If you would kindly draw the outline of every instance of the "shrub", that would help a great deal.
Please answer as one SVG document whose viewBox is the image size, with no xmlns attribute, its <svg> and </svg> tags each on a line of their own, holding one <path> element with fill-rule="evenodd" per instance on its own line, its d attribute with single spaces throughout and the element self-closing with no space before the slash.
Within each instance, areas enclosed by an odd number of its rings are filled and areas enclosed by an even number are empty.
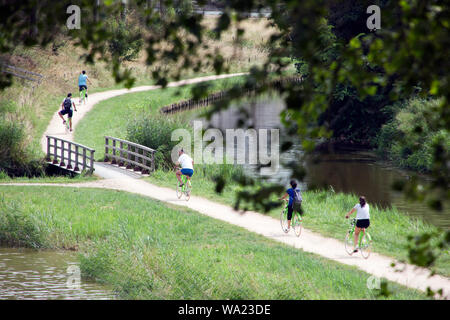
<svg viewBox="0 0 450 320">
<path fill-rule="evenodd" d="M 426 171 L 430 170 L 433 162 L 434 154 L 434 146 L 438 143 L 443 146 L 443 152 L 449 153 L 450 149 L 450 135 L 448 130 L 435 131 L 432 124 L 436 120 L 436 113 L 433 111 L 440 106 L 440 100 L 414 98 L 406 101 L 398 111 L 391 121 L 384 125 L 377 136 L 378 154 L 384 158 L 391 160 L 398 165 L 402 167 L 419 171 Z"/>
</svg>

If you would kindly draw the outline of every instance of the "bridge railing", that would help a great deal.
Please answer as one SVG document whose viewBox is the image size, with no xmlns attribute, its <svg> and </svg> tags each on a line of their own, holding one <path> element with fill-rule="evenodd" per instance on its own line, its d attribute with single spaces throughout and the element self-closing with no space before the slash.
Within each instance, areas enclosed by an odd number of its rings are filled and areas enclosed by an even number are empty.
<svg viewBox="0 0 450 320">
<path fill-rule="evenodd" d="M 155 170 L 155 150 L 139 144 L 134 143 L 129 141 L 108 136 L 105 136 L 105 157 L 104 161 L 107 162 L 111 161 L 112 164 L 116 164 L 120 166 L 126 166 L 127 169 L 132 169 L 135 171 L 140 171 L 144 174 L 148 174 Z"/>
<path fill-rule="evenodd" d="M 94 171 L 94 156 L 95 150 L 93 149 L 77 143 L 52 136 L 47 136 L 47 161 L 52 161 L 54 164 L 76 172 L 83 171 L 91 173 Z"/>
</svg>

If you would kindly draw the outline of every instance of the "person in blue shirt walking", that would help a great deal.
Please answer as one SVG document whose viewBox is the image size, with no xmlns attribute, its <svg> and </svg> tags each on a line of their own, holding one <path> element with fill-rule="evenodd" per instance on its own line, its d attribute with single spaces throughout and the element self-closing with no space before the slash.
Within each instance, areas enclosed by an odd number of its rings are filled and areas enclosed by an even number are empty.
<svg viewBox="0 0 450 320">
<path fill-rule="evenodd" d="M 302 198 L 301 193 L 299 188 L 297 188 L 297 183 L 294 179 L 290 181 L 291 188 L 287 189 L 285 195 L 279 199 L 281 200 L 285 200 L 289 195 L 288 210 L 288 214 L 287 218 L 288 222 L 288 228 L 284 231 L 287 233 L 289 232 L 293 213 L 294 210 L 302 215 L 303 215 L 303 211 L 301 206 Z"/>
<path fill-rule="evenodd" d="M 88 90 L 87 83 L 88 81 L 91 86 L 92 84 L 89 79 L 87 75 L 86 76 L 86 71 L 83 70 L 81 74 L 79 76 L 78 80 L 79 92 L 81 92 L 84 88 L 86 91 L 86 99 L 88 96 Z M 79 102 L 81 105 L 81 96 Z"/>
</svg>

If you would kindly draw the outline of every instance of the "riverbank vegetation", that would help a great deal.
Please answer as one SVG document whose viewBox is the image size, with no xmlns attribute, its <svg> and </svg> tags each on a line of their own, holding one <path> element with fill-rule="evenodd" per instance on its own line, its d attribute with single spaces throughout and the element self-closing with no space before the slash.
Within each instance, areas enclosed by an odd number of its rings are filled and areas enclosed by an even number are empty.
<svg viewBox="0 0 450 320">
<path fill-rule="evenodd" d="M 442 129 L 438 130 L 431 125 L 438 120 L 439 115 L 437 111 L 441 104 L 440 100 L 414 98 L 390 107 L 395 113 L 391 120 L 382 127 L 378 136 L 377 147 L 378 154 L 384 158 L 393 161 L 393 163 L 400 167 L 423 172 L 429 172 L 435 162 L 439 160 L 433 152 L 435 144 L 440 144 L 444 147 L 443 154 L 450 154 L 450 134 L 448 130 Z"/>
<path fill-rule="evenodd" d="M 119 298 L 128 299 L 376 299 L 379 291 L 368 289 L 366 284 L 369 274 L 272 241 L 242 229 L 183 208 L 166 205 L 158 201 L 127 193 L 107 190 L 52 187 L 10 187 L 0 186 L 0 243 L 39 248 L 68 248 L 79 250 L 82 275 L 112 286 Z M 390 299 L 424 299 L 426 294 L 389 282 Z M 52 204 L 47 200 L 53 198 Z"/>
</svg>

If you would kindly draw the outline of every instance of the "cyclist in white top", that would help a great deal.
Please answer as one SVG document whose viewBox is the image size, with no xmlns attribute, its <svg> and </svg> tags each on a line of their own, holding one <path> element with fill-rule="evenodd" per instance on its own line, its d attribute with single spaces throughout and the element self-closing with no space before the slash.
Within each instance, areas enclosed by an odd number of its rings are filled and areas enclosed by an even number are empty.
<svg viewBox="0 0 450 320">
<path fill-rule="evenodd" d="M 178 180 L 180 183 L 180 187 L 184 185 L 181 179 L 181 175 L 186 175 L 188 180 L 191 178 L 194 172 L 193 167 L 194 162 L 192 158 L 188 155 L 186 153 L 185 154 L 183 149 L 180 149 L 179 153 L 179 158 L 177 162 L 176 161 L 176 165 L 181 166 L 181 170 L 177 170 L 176 172 L 176 176 Z"/>
<path fill-rule="evenodd" d="M 348 212 L 345 217 L 349 218 L 350 215 L 356 211 L 357 211 L 356 220 L 356 226 L 354 236 L 354 241 L 355 247 L 353 253 L 359 252 L 358 251 L 357 245 L 358 241 L 358 239 L 361 229 L 365 234 L 365 230 L 370 226 L 370 221 L 369 206 L 366 202 L 365 196 L 361 196 L 359 199 L 359 203 L 354 206 L 351 211 Z"/>
</svg>

